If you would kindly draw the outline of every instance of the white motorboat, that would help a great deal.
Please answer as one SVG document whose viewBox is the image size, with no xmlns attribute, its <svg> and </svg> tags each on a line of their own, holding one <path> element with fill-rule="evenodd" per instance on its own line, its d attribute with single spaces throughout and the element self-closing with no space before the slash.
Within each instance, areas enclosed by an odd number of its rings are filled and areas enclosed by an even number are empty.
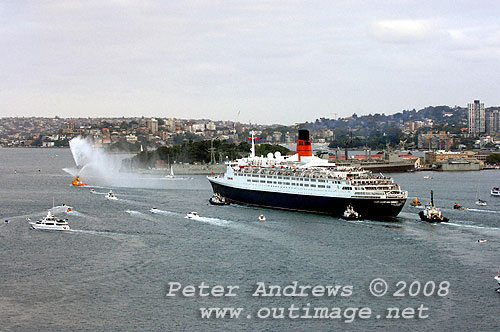
<svg viewBox="0 0 500 332">
<path fill-rule="evenodd" d="M 193 211 L 194 212 L 187 213 L 186 217 L 191 219 L 195 219 L 200 217 L 200 216 L 197 212 Z"/>
<path fill-rule="evenodd" d="M 483 200 L 479 199 L 475 202 L 476 205 L 481 206 L 487 206 L 487 202 Z"/>
<path fill-rule="evenodd" d="M 154 207 L 150 209 L 150 212 L 153 213 L 159 213 L 159 209 L 158 209 L 155 207 Z"/>
<path fill-rule="evenodd" d="M 476 190 L 476 200 L 475 204 L 479 206 L 487 206 L 487 202 L 479 198 L 479 185 L 478 183 Z"/>
<path fill-rule="evenodd" d="M 500 286 L 500 272 L 499 270 L 499 274 L 493 278 L 497 281 L 497 282 Z M 500 293 L 500 287 L 495 290 Z"/>
<path fill-rule="evenodd" d="M 263 222 L 266 221 L 266 217 L 262 214 L 258 217 L 259 222 Z"/>
<path fill-rule="evenodd" d="M 97 192 L 93 189 L 94 188 L 90 189 L 90 193 L 96 194 L 95 193 Z"/>
<path fill-rule="evenodd" d="M 491 189 L 490 194 L 493 196 L 500 196 L 500 187 L 495 187 Z"/>
<path fill-rule="evenodd" d="M 106 199 L 111 200 L 117 200 L 117 198 L 112 191 L 111 189 L 106 195 L 105 194 Z"/>
<path fill-rule="evenodd" d="M 70 230 L 70 228 L 67 222 L 67 219 L 59 219 L 49 210 L 46 216 L 39 220 L 35 222 L 29 222 L 31 226 L 31 228 L 39 230 L 48 230 L 63 231 Z"/>
</svg>

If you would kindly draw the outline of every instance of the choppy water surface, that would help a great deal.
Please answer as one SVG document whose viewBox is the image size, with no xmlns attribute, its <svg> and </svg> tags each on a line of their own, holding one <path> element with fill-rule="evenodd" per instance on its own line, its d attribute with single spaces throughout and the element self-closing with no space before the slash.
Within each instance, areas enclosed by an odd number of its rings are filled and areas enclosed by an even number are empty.
<svg viewBox="0 0 500 332">
<path fill-rule="evenodd" d="M 162 184 L 153 189 L 95 186 L 95 195 L 86 188 L 75 188 L 70 185 L 72 177 L 61 169 L 75 166 L 69 149 L 0 149 L 0 281 L 0 325 L 3 330 L 67 330 L 120 331 L 124 330 L 205 331 L 242 330 L 296 331 L 367 330 L 394 331 L 408 330 L 495 331 L 500 323 L 498 304 L 500 294 L 495 293 L 496 283 L 492 278 L 499 270 L 500 199 L 489 196 L 489 188 L 500 185 L 500 171 L 459 173 L 409 173 L 392 175 L 400 185 L 410 193 L 410 202 L 416 195 L 422 201 L 428 200 L 430 189 L 434 190 L 436 204 L 451 221 L 448 225 L 432 225 L 418 221 L 417 210 L 406 205 L 396 222 L 363 221 L 349 222 L 331 217 L 237 206 L 214 207 L 207 203 L 212 191 L 205 176 L 172 182 L 152 175 L 147 181 Z M 351 324 L 335 319 L 257 319 L 257 311 L 263 307 L 307 307 L 369 307 L 375 314 L 383 314 L 386 307 L 417 308 L 424 303 L 430 317 L 423 319 L 356 319 Z M 294 281 L 302 285 L 353 285 L 352 295 L 347 297 L 251 297 L 257 282 L 286 286 Z M 68 216 L 72 231 L 63 233 L 30 230 L 25 219 L 42 217 L 54 200 L 56 205 L 66 203 L 76 210 Z M 203 282 L 210 285 L 240 285 L 237 297 L 165 297 L 168 282 L 197 285 Z M 398 281 L 449 282 L 451 291 L 445 296 L 416 296 L 392 297 Z M 201 319 L 199 307 L 245 307 L 244 314 L 238 319 Z M 383 278 L 389 283 L 389 294 L 374 298 L 367 289 L 373 278 Z M 477 195 L 489 202 L 487 208 L 473 205 Z M 103 195 L 112 188 L 119 200 L 107 201 Z M 189 211 L 197 211 L 202 217 L 196 220 L 184 218 Z M 456 202 L 473 209 L 465 211 L 452 210 Z M 263 212 L 268 221 L 259 224 L 257 217 Z M 158 213 L 149 212 L 155 206 Z"/>
</svg>

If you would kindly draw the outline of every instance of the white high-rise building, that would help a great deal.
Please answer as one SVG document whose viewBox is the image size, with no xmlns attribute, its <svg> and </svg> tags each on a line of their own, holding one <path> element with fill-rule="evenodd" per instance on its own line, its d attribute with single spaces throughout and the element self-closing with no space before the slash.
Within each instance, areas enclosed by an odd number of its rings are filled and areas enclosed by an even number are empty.
<svg viewBox="0 0 500 332">
<path fill-rule="evenodd" d="M 158 120 L 154 118 L 150 118 L 152 119 L 147 120 L 147 127 L 150 133 L 154 133 L 158 132 Z"/>
<path fill-rule="evenodd" d="M 468 135 L 474 137 L 486 132 L 485 121 L 485 112 L 484 103 L 482 103 L 478 100 L 474 100 L 474 103 L 468 104 Z"/>
</svg>

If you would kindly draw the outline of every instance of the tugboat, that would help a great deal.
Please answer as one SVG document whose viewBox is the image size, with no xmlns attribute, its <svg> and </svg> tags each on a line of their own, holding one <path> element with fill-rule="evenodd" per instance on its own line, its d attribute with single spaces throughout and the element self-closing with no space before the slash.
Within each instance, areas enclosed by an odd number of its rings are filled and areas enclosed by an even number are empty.
<svg viewBox="0 0 500 332">
<path fill-rule="evenodd" d="M 82 180 L 78 177 L 80 176 L 76 176 L 72 182 L 73 187 L 74 186 L 79 186 L 77 187 L 83 186 L 87 186 L 87 184 L 81 181 Z"/>
<path fill-rule="evenodd" d="M 362 219 L 360 214 L 354 210 L 352 206 L 349 204 L 343 214 L 342 218 L 346 220 L 358 220 Z"/>
<path fill-rule="evenodd" d="M 105 195 L 106 199 L 111 200 L 117 200 L 117 198 L 112 191 L 111 189 L 108 193 L 108 194 Z"/>
<path fill-rule="evenodd" d="M 224 197 L 217 193 L 213 193 L 215 194 L 209 199 L 210 204 L 215 205 L 229 205 L 229 203 Z"/>
<path fill-rule="evenodd" d="M 416 196 L 415 200 L 414 200 L 409 204 L 413 207 L 421 207 L 422 205 L 422 204 L 418 199 Z"/>
<path fill-rule="evenodd" d="M 434 206 L 433 197 L 433 192 L 431 189 L 431 200 L 430 204 L 426 206 L 424 210 L 419 212 L 419 216 L 422 221 L 425 221 L 433 223 L 448 222 L 449 220 L 448 218 L 444 217 L 439 209 Z"/>
<path fill-rule="evenodd" d="M 467 210 L 467 208 L 462 206 L 463 205 L 461 205 L 457 203 L 455 203 L 453 207 L 454 209 L 463 210 Z"/>
<path fill-rule="evenodd" d="M 57 217 L 49 210 L 46 216 L 39 220 L 35 222 L 29 222 L 31 226 L 32 229 L 43 230 L 50 230 L 63 231 L 70 230 L 70 228 L 67 222 L 67 219 L 57 219 Z"/>
</svg>

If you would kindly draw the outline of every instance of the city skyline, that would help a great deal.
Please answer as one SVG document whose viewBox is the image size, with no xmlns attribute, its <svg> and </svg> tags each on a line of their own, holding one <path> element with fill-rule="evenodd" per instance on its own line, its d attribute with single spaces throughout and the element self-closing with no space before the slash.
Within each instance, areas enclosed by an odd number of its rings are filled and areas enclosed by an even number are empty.
<svg viewBox="0 0 500 332">
<path fill-rule="evenodd" d="M 487 105 L 500 105 L 495 82 L 499 65 L 496 59 L 500 52 L 500 39 L 498 17 L 500 5 L 493 1 L 483 1 L 480 6 L 471 1 L 384 1 L 371 4 L 359 1 L 291 1 L 286 3 L 277 1 L 220 2 L 199 0 L 194 2 L 116 1 L 104 3 L 93 1 L 3 2 L 0 6 L 0 39 L 6 51 L 1 54 L 3 78 L 0 82 L 0 108 L 2 116 L 81 117 L 165 117 L 223 120 L 263 124 L 282 123 L 288 125 L 322 118 L 347 117 L 354 113 L 359 115 L 378 113 L 392 114 L 407 109 L 418 109 L 431 105 L 459 105 L 463 107 L 477 98 Z"/>
</svg>

